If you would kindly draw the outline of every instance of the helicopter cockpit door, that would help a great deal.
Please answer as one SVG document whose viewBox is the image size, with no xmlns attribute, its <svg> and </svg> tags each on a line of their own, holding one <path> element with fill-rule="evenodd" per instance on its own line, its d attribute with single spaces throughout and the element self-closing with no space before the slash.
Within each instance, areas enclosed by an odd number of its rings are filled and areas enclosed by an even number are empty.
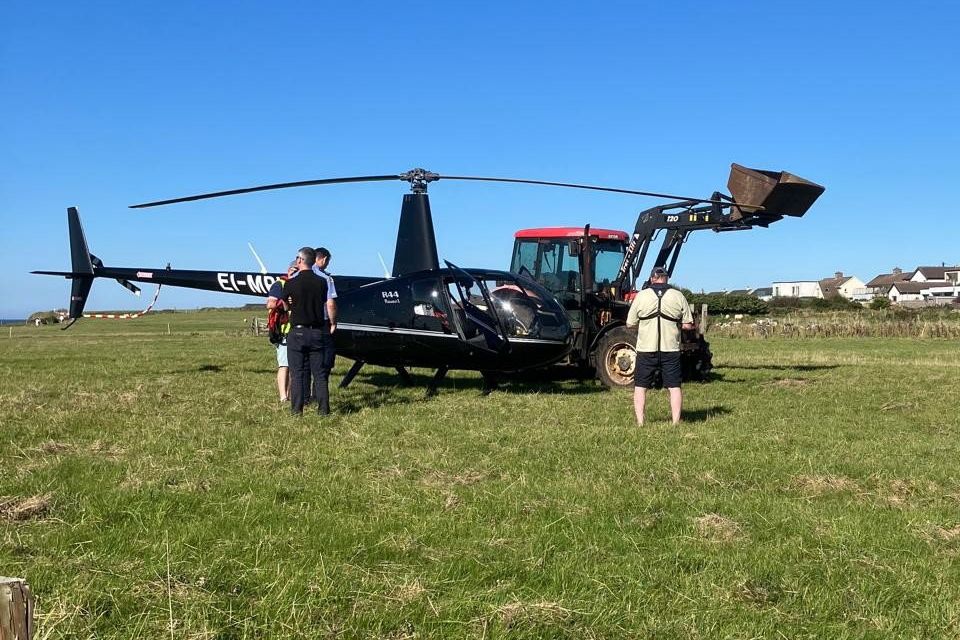
<svg viewBox="0 0 960 640">
<path fill-rule="evenodd" d="M 453 271 L 454 275 L 447 285 L 451 300 L 457 332 L 462 340 L 476 348 L 491 352 L 503 352 L 509 348 L 509 342 L 485 284 L 450 262 L 445 260 L 447 267 Z"/>
</svg>

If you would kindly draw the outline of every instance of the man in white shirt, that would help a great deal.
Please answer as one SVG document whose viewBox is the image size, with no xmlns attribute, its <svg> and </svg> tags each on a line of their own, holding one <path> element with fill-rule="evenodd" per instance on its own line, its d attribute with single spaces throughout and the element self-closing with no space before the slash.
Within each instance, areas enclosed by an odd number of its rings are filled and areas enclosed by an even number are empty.
<svg viewBox="0 0 960 640">
<path fill-rule="evenodd" d="M 681 292 L 667 284 L 669 275 L 663 267 L 655 267 L 651 273 L 650 286 L 638 292 L 631 305 L 626 322 L 628 327 L 639 329 L 636 350 L 634 409 L 638 425 L 644 425 L 646 391 L 653 387 L 656 374 L 660 372 L 663 386 L 669 393 L 673 424 L 679 424 L 682 406 L 680 346 L 681 329 L 694 329 L 691 307 Z"/>
</svg>

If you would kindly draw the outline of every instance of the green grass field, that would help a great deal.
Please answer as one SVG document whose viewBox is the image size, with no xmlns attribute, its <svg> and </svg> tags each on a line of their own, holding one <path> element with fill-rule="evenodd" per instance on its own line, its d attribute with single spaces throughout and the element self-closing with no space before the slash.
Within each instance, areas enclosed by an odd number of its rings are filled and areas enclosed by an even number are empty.
<svg viewBox="0 0 960 640">
<path fill-rule="evenodd" d="M 453 373 L 435 398 L 425 400 L 422 388 L 401 388 L 390 371 L 366 368 L 347 391 L 333 390 L 334 417 L 292 419 L 276 401 L 273 351 L 266 339 L 245 335 L 244 312 L 162 314 L 133 321 L 85 321 L 70 329 L 19 327 L 0 331 L 0 432 L 3 444 L 0 489 L 0 574 L 27 578 L 38 600 L 36 638 L 804 638 L 936 638 L 960 636 L 960 343 L 933 339 L 715 339 L 716 381 L 686 386 L 685 423 L 672 428 L 665 393 L 654 394 L 643 430 L 634 424 L 630 394 L 607 392 L 591 381 L 515 382 L 484 398 L 478 374 Z M 340 360 L 334 385 L 348 364 Z"/>
</svg>

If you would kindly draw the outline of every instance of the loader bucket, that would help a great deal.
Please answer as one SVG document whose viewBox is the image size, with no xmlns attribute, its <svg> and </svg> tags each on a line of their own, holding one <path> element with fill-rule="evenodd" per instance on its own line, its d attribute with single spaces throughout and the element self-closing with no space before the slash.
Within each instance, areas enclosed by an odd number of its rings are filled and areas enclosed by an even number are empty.
<svg viewBox="0 0 960 640">
<path fill-rule="evenodd" d="M 748 208 L 732 207 L 731 220 L 739 220 L 745 215 L 755 214 L 763 217 L 802 216 L 826 189 L 822 186 L 786 172 L 775 172 L 749 168 L 733 163 L 727 185 L 731 195 L 736 203 L 762 206 L 763 210 L 758 211 Z"/>
</svg>

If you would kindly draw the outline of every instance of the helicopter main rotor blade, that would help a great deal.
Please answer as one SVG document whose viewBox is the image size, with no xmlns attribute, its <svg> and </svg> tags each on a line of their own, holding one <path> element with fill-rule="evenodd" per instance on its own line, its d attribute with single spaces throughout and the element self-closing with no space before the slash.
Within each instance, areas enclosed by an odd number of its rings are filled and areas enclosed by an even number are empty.
<svg viewBox="0 0 960 640">
<path fill-rule="evenodd" d="M 635 195 L 681 200 L 699 203 L 712 203 L 728 205 L 733 204 L 728 201 L 706 199 L 662 193 L 580 184 L 536 180 L 490 177 L 462 176 L 451 176 L 441 175 L 439 179 L 448 180 L 482 181 L 554 186 Z M 744 208 L 763 209 L 759 207 L 746 204 L 740 206 Z"/>
<path fill-rule="evenodd" d="M 206 199 L 264 191 L 288 188 L 331 184 L 399 180 L 403 179 L 400 175 L 392 175 L 365 176 L 311 180 L 273 184 L 201 194 L 164 200 L 132 205 L 128 208 L 138 209 Z"/>
</svg>

